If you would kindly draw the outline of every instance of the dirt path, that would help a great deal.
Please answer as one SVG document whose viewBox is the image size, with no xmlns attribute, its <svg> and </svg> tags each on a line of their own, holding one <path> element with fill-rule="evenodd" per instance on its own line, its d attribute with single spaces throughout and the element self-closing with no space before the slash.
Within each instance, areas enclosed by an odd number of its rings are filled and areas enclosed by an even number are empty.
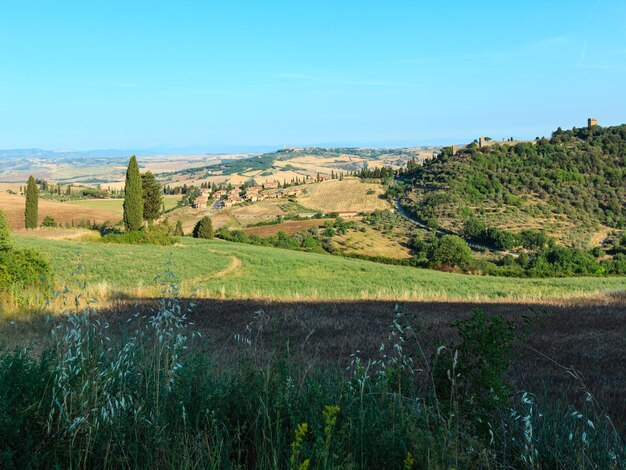
<svg viewBox="0 0 626 470">
<path fill-rule="evenodd" d="M 205 282 L 209 280 L 214 279 L 222 278 L 235 271 L 242 265 L 241 260 L 235 256 L 231 256 L 231 263 L 224 269 L 215 273 L 207 274 L 209 275 L 199 276 L 188 281 L 189 284 L 193 284 Z M 208 251 L 213 251 L 212 249 Z"/>
</svg>

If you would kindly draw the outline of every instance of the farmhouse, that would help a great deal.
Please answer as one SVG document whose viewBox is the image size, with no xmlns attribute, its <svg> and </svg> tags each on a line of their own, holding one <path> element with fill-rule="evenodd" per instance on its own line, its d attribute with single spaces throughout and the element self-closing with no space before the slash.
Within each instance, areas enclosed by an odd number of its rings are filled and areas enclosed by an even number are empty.
<svg viewBox="0 0 626 470">
<path fill-rule="evenodd" d="M 195 199 L 192 204 L 192 207 L 196 209 L 202 209 L 207 207 L 208 201 L 208 196 L 203 194 L 195 198 Z"/>
</svg>

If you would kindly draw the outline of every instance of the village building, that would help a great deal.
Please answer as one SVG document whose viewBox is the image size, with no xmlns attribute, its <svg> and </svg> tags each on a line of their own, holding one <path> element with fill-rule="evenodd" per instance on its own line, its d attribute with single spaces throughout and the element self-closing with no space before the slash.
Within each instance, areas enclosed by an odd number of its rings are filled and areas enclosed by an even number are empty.
<svg viewBox="0 0 626 470">
<path fill-rule="evenodd" d="M 205 195 L 201 195 L 197 197 L 196 197 L 192 204 L 192 207 L 196 209 L 202 209 L 207 207 L 209 197 Z"/>
</svg>

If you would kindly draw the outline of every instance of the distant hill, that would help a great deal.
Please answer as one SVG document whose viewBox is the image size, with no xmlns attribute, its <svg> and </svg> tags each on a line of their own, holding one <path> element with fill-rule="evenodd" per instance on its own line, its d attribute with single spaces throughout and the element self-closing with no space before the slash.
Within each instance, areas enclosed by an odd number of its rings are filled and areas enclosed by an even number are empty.
<svg viewBox="0 0 626 470">
<path fill-rule="evenodd" d="M 416 168 L 405 177 L 405 189 L 400 203 L 422 220 L 429 220 L 453 231 L 460 231 L 464 219 L 473 214 L 488 224 L 517 231 L 526 228 L 540 228 L 573 245 L 583 237 L 593 238 L 593 231 L 602 230 L 602 225 L 622 229 L 626 224 L 626 125 L 603 128 L 598 126 L 564 131 L 559 128 L 551 137 L 513 145 L 493 144 L 480 149 L 475 142 L 453 154 L 448 146 L 435 158 Z"/>
<path fill-rule="evenodd" d="M 425 150 L 424 148 L 390 149 L 380 149 L 339 147 L 327 148 L 311 147 L 309 148 L 286 148 L 256 156 L 209 165 L 205 167 L 188 169 L 159 176 L 173 178 L 180 176 L 199 178 L 206 178 L 216 175 L 230 175 L 254 172 L 267 172 L 261 176 L 269 176 L 274 171 L 289 170 L 304 174 L 316 171 L 310 167 L 318 165 L 325 170 L 358 171 L 370 164 L 375 165 L 393 165 L 402 166 L 410 157 L 417 157 Z M 293 165 L 285 165 L 292 160 L 296 160 Z"/>
</svg>

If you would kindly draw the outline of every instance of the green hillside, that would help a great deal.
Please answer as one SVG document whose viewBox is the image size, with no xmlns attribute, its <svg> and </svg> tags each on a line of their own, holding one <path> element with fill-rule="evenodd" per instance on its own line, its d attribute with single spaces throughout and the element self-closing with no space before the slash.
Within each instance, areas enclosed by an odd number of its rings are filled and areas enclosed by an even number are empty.
<svg viewBox="0 0 626 470">
<path fill-rule="evenodd" d="M 174 272 L 180 277 L 185 294 L 199 288 L 199 295 L 235 298 L 245 297 L 292 300 L 305 299 L 478 299 L 492 298 L 527 299 L 568 298 L 626 290 L 626 279 L 618 277 L 605 278 L 517 279 L 471 276 L 376 263 L 327 255 L 239 244 L 216 240 L 208 241 L 184 238 L 181 244 L 172 247 L 118 245 L 89 242 L 60 241 L 15 237 L 15 243 L 21 248 L 36 248 L 49 258 L 59 286 L 67 284 L 74 285 L 71 273 L 81 263 L 85 269 L 75 278 L 86 280 L 89 290 L 104 294 L 127 293 L 131 295 L 153 295 L 158 292 L 159 283 L 155 276 L 166 269 L 170 258 Z"/>
<path fill-rule="evenodd" d="M 626 224 L 626 125 L 604 128 L 598 127 L 555 131 L 551 138 L 512 145 L 496 144 L 480 148 L 474 143 L 452 155 L 452 148 L 447 148 L 436 158 L 415 169 L 406 176 L 402 204 L 421 219 L 435 221 L 446 228 L 459 232 L 463 220 L 473 213 L 487 224 L 516 231 L 526 228 L 542 228 L 565 244 L 582 246 L 593 240 L 595 233 L 602 231 L 602 227 L 623 228 Z"/>
</svg>

